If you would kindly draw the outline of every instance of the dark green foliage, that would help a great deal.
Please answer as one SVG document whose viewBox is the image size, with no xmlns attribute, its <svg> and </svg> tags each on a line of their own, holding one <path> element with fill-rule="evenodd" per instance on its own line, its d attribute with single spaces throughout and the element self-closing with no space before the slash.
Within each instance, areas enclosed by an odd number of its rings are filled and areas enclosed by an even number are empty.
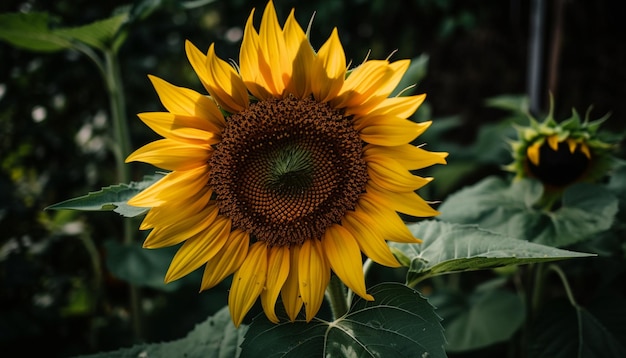
<svg viewBox="0 0 626 358">
<path fill-rule="evenodd" d="M 425 328 L 429 332 L 420 339 L 432 356 L 444 356 L 442 343 L 452 357 L 615 356 L 624 355 L 626 192 L 626 169 L 618 166 L 605 184 L 577 187 L 553 216 L 536 210 L 524 200 L 536 194 L 532 186 L 509 187 L 505 180 L 483 179 L 492 175 L 506 177 L 499 167 L 509 161 L 503 139 L 511 128 L 500 109 L 484 106 L 486 97 L 525 91 L 528 12 L 525 2 L 340 0 L 311 2 L 275 1 L 281 21 L 295 5 L 298 22 L 306 24 L 312 16 L 311 41 L 317 48 L 336 25 L 349 60 L 354 66 L 366 58 L 417 58 L 399 89 L 415 84 L 413 93 L 428 93 L 427 101 L 413 119 L 435 119 L 432 128 L 415 143 L 434 151 L 450 151 L 449 164 L 418 173 L 436 177 L 424 197 L 442 202 L 443 219 L 473 224 L 469 227 L 443 222 L 423 222 L 411 228 L 426 241 L 426 229 L 459 245 L 446 246 L 444 252 L 461 247 L 472 252 L 434 257 L 429 240 L 421 249 L 401 251 L 409 260 L 408 276 L 416 290 L 397 283 L 367 288 L 378 299 L 371 303 L 356 299 L 348 315 L 331 328 L 328 322 L 268 324 L 263 315 L 236 331 L 225 308 L 228 283 L 199 294 L 199 272 L 165 286 L 161 279 L 176 248 L 154 251 L 142 249 L 138 220 L 110 213 L 43 209 L 90 192 L 86 199 L 62 204 L 65 208 L 115 211 L 131 218 L 146 211 L 129 208 L 125 201 L 149 182 L 141 180 L 155 169 L 130 163 L 133 183 L 119 183 L 109 140 L 112 127 L 106 86 L 98 69 L 83 50 L 113 48 L 119 55 L 133 149 L 156 138 L 134 115 L 162 109 L 146 76 L 151 73 L 181 86 L 202 90 L 184 54 L 184 39 L 189 39 L 203 51 L 214 41 L 219 57 L 238 60 L 239 39 L 235 38 L 253 6 L 258 20 L 265 1 L 196 1 L 150 0 L 130 2 L 7 0 L 0 5 L 0 201 L 0 348 L 3 356 L 34 356 L 44 350 L 46 357 L 136 357 L 145 352 L 148 357 L 195 356 L 236 357 L 245 338 L 244 352 L 273 349 L 259 339 L 276 340 L 275 356 L 286 356 L 284 336 L 312 338 L 293 350 L 297 357 L 359 346 L 354 352 L 385 352 L 395 341 L 399 351 L 418 344 L 399 339 L 403 328 Z M 596 113 L 614 113 L 604 126 L 619 133 L 624 131 L 624 34 L 616 4 L 604 2 L 568 2 L 557 88 L 553 88 L 562 112 L 594 104 Z M 569 257 L 561 263 L 578 305 L 566 301 L 563 283 L 547 272 L 545 261 Z M 130 284 L 141 287 L 142 329 L 133 329 L 129 300 Z M 485 252 L 463 243 L 474 240 L 505 246 L 497 257 L 486 257 Z M 137 236 L 133 245 L 122 245 L 122 220 L 131 220 Z M 363 347 L 347 331 L 354 328 L 367 344 Z M 519 96 L 499 97 L 513 106 Z M 285 333 L 278 336 L 262 330 L 264 326 Z M 518 254 L 528 248 L 539 249 L 523 258 Z M 592 253 L 596 257 L 572 258 L 578 253 Z M 385 335 L 377 335 L 379 328 L 388 329 Z"/>
</svg>

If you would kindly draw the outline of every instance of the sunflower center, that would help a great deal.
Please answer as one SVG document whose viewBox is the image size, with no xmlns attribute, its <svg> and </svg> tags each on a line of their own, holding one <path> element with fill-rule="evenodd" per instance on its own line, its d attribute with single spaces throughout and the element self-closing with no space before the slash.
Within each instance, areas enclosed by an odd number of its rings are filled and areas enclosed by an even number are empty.
<svg viewBox="0 0 626 358">
<path fill-rule="evenodd" d="M 566 142 L 560 142 L 555 152 L 546 141 L 539 149 L 539 165 L 535 165 L 530 161 L 528 161 L 528 167 L 531 173 L 541 181 L 546 184 L 558 187 L 564 187 L 574 182 L 582 176 L 587 169 L 590 160 L 577 148 L 572 154 Z"/>
<path fill-rule="evenodd" d="M 270 155 L 268 162 L 271 169 L 267 181 L 268 187 L 272 188 L 276 193 L 289 196 L 305 190 L 309 188 L 313 181 L 313 175 L 314 163 L 310 152 L 292 145 L 288 145 L 277 149 L 274 155 Z"/>
<path fill-rule="evenodd" d="M 250 232 L 255 238 L 272 246 L 299 245 L 308 239 L 320 238 L 329 226 L 340 222 L 346 211 L 354 208 L 365 187 L 368 177 L 366 164 L 362 157 L 363 143 L 358 133 L 352 126 L 350 117 L 324 103 L 319 103 L 310 98 L 300 99 L 291 96 L 281 99 L 267 99 L 251 105 L 247 110 L 231 115 L 222 134 L 222 141 L 217 145 L 209 163 L 211 167 L 210 183 L 216 195 L 221 214 L 229 217 L 234 227 Z"/>
</svg>

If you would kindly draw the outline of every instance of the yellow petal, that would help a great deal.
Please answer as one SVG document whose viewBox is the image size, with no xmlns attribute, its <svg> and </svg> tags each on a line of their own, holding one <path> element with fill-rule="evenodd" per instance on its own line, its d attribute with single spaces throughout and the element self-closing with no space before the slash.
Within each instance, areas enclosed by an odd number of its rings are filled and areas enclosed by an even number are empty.
<svg viewBox="0 0 626 358">
<path fill-rule="evenodd" d="M 366 191 L 369 193 L 380 202 L 384 202 L 398 212 L 417 217 L 430 217 L 438 215 L 438 211 L 434 209 L 418 195 L 412 191 L 408 192 L 393 192 L 379 187 L 370 181 L 366 186 Z"/>
<path fill-rule="evenodd" d="M 231 113 L 238 113 L 248 108 L 249 102 L 247 89 L 243 81 L 239 75 L 231 65 L 216 56 L 214 48 L 214 43 L 210 45 L 206 59 L 206 67 L 209 69 L 206 87 L 209 93 L 224 110 Z"/>
<path fill-rule="evenodd" d="M 409 60 L 398 61 L 390 64 L 385 60 L 371 60 L 365 62 L 358 67 L 354 69 L 350 75 L 346 80 L 341 90 L 332 102 L 336 108 L 346 108 L 346 113 L 361 115 L 369 112 L 387 98 L 399 82 L 402 76 L 408 67 L 410 62 Z"/>
<path fill-rule="evenodd" d="M 212 152 L 209 146 L 200 146 L 183 143 L 169 139 L 161 139 L 149 143 L 135 151 L 126 159 L 127 162 L 138 161 L 151 164 L 160 168 L 168 170 L 187 170 L 204 166 L 211 156 Z"/>
<path fill-rule="evenodd" d="M 360 249 L 356 241 L 350 232 L 340 225 L 335 224 L 327 229 L 321 241 L 324 252 L 332 269 L 343 282 L 354 292 L 365 299 L 370 301 L 374 300 L 373 296 L 366 293 L 365 283 Z"/>
<path fill-rule="evenodd" d="M 387 202 L 381 202 L 380 199 L 368 193 L 364 193 L 361 197 L 357 207 L 361 208 L 363 212 L 372 218 L 372 222 L 378 225 L 371 225 L 371 229 L 378 230 L 381 237 L 390 241 L 405 243 L 418 243 L 422 240 L 415 238 L 406 225 L 395 211 L 389 208 Z"/>
<path fill-rule="evenodd" d="M 526 153 L 527 157 L 530 161 L 530 162 L 536 166 L 538 166 L 540 161 L 540 154 L 539 150 L 541 146 L 544 143 L 540 142 L 535 142 L 527 148 Z"/>
<path fill-rule="evenodd" d="M 378 105 L 381 101 L 381 100 L 388 97 L 396 88 L 400 82 L 405 73 L 408 69 L 410 64 L 410 60 L 401 60 L 390 63 L 389 67 L 391 71 L 391 75 L 384 77 L 384 82 L 378 89 L 377 95 L 374 97 L 381 98 L 377 102 Z"/>
<path fill-rule="evenodd" d="M 261 302 L 264 311 L 269 320 L 275 323 L 279 323 L 279 320 L 275 313 L 275 305 L 279 294 L 288 276 L 290 268 L 290 251 L 288 246 L 284 246 L 280 247 L 273 247 L 269 249 L 268 260 L 268 265 L 267 276 L 265 285 L 265 289 L 261 294 Z"/>
<path fill-rule="evenodd" d="M 364 157 L 367 162 L 371 156 L 381 156 L 391 158 L 393 158 L 404 167 L 409 170 L 420 169 L 428 167 L 435 164 L 446 164 L 446 158 L 449 153 L 441 152 L 430 152 L 410 144 L 405 144 L 398 146 L 380 146 L 369 144 L 364 148 Z"/>
<path fill-rule="evenodd" d="M 340 108 L 361 105 L 369 98 L 378 93 L 378 86 L 384 82 L 384 78 L 391 75 L 388 61 L 384 60 L 371 60 L 365 62 L 353 69 L 345 81 L 343 86 L 337 95 L 337 98 L 332 101 L 334 106 Z"/>
<path fill-rule="evenodd" d="M 408 118 L 414 114 L 424 101 L 426 97 L 425 93 L 420 95 L 396 97 L 386 98 L 375 107 L 368 112 L 367 116 L 374 116 L 389 115 L 404 118 Z"/>
<path fill-rule="evenodd" d="M 236 228 L 230 234 L 226 243 L 219 253 L 218 253 L 206 263 L 204 273 L 202 278 L 201 291 L 211 288 L 218 284 L 228 276 L 237 270 L 244 261 L 247 255 L 249 246 L 249 234 Z"/>
<path fill-rule="evenodd" d="M 214 128 L 214 132 L 219 133 L 225 127 L 225 120 L 218 108 L 211 98 L 202 95 L 197 92 L 190 89 L 175 86 L 155 76 L 149 76 L 158 95 L 161 101 L 168 111 L 178 115 L 195 117 L 206 121 Z"/>
<path fill-rule="evenodd" d="M 208 90 L 209 73 L 206 62 L 206 56 L 194 45 L 187 39 L 185 42 L 185 50 L 189 61 L 203 86 Z"/>
<path fill-rule="evenodd" d="M 164 221 L 160 222 L 150 233 L 143 242 L 143 247 L 148 249 L 167 247 L 178 244 L 197 235 L 202 231 L 207 229 L 212 226 L 218 214 L 218 207 L 214 204 L 208 206 L 203 210 L 191 216 L 186 217 L 176 214 L 171 216 L 176 220 L 172 222 Z"/>
<path fill-rule="evenodd" d="M 343 85 L 346 73 L 346 62 L 344 50 L 339 39 L 336 27 L 332 32 L 330 37 L 322 46 L 319 50 L 315 59 L 315 63 L 311 70 L 311 88 L 315 99 L 321 102 L 326 102 L 335 97 Z"/>
<path fill-rule="evenodd" d="M 409 120 L 398 117 L 388 116 L 378 116 L 376 117 L 369 117 L 359 123 L 360 131 L 360 135 L 363 140 L 369 143 L 385 146 L 396 146 L 406 144 L 410 142 L 423 133 L 430 125 L 430 121 L 419 123 L 413 122 Z"/>
<path fill-rule="evenodd" d="M 207 185 L 208 179 L 208 165 L 185 171 L 178 171 L 170 172 L 157 182 L 144 190 L 129 200 L 128 204 L 133 206 L 142 207 L 152 207 L 159 206 L 170 201 L 177 202 L 196 195 Z"/>
<path fill-rule="evenodd" d="M 570 138 L 569 137 L 566 141 L 567 144 L 570 152 L 572 155 L 575 151 L 578 143 L 574 140 Z"/>
<path fill-rule="evenodd" d="M 291 78 L 291 68 L 283 35 L 272 1 L 269 1 L 266 6 L 262 17 L 259 32 L 259 69 L 269 87 L 266 87 L 273 96 L 277 97 L 283 94 L 285 87 L 284 79 Z"/>
<path fill-rule="evenodd" d="M 137 116 L 155 132 L 163 137 L 196 145 L 210 145 L 218 143 L 221 138 L 221 130 L 207 121 L 194 117 L 177 115 L 167 112 L 151 112 L 147 113 L 141 113 Z"/>
<path fill-rule="evenodd" d="M 283 31 L 287 50 L 292 68 L 292 73 L 288 83 L 286 83 L 286 91 L 293 94 L 299 98 L 303 98 L 311 94 L 310 75 L 310 69 L 314 66 L 315 58 L 315 54 L 304 32 L 295 19 L 294 10 L 292 10 L 286 21 Z"/>
<path fill-rule="evenodd" d="M 558 151 L 558 144 L 559 146 L 558 136 L 556 135 L 552 135 L 548 137 L 547 136 L 547 141 L 550 147 L 553 151 Z"/>
<path fill-rule="evenodd" d="M 262 291 L 265 284 L 268 264 L 267 253 L 267 246 L 262 242 L 257 242 L 250 246 L 246 259 L 234 275 L 228 299 L 228 304 L 233 322 L 236 327 L 239 327 L 245 316 L 252 306 Z"/>
<path fill-rule="evenodd" d="M 260 55 L 258 51 L 259 45 L 259 36 L 253 25 L 253 21 L 254 9 L 248 18 L 244 31 L 244 34 L 240 51 L 240 74 L 243 81 L 250 93 L 258 99 L 262 100 L 271 97 L 271 93 L 267 90 L 268 86 L 265 80 L 260 73 Z"/>
<path fill-rule="evenodd" d="M 299 289 L 299 270 L 298 272 L 300 248 L 299 246 L 294 246 L 290 248 L 290 268 L 288 276 L 281 290 L 281 297 L 287 314 L 292 322 L 295 320 L 302 307 L 303 303 Z"/>
<path fill-rule="evenodd" d="M 376 263 L 390 267 L 400 267 L 400 265 L 391 252 L 387 244 L 377 231 L 370 228 L 373 219 L 361 211 L 348 211 L 342 220 L 342 224 L 348 231 L 352 233 L 361 251 Z"/>
<path fill-rule="evenodd" d="M 190 238 L 185 241 L 183 245 L 179 248 L 172 261 L 165 276 L 165 283 L 170 282 L 178 279 L 194 271 L 204 264 L 221 250 L 227 240 L 231 225 L 230 219 L 218 216 L 209 227 Z"/>
<path fill-rule="evenodd" d="M 589 159 L 591 159 L 591 153 L 589 148 L 587 144 L 585 143 L 580 143 L 580 151 Z"/>
<path fill-rule="evenodd" d="M 180 217 L 192 216 L 205 208 L 208 204 L 212 194 L 212 190 L 208 187 L 203 187 L 196 195 L 192 196 L 186 200 L 181 200 L 170 203 L 167 205 L 151 208 L 144 218 L 140 226 L 140 230 L 146 230 L 161 225 L 165 226 L 173 224 L 178 221 Z"/>
<path fill-rule="evenodd" d="M 396 161 L 387 156 L 373 155 L 367 156 L 367 166 L 368 174 L 373 181 L 382 188 L 393 191 L 402 192 L 417 190 L 430 182 L 433 178 L 425 178 L 418 176 L 412 174 L 400 164 Z"/>
<path fill-rule="evenodd" d="M 306 313 L 306 321 L 309 322 L 317 313 L 323 301 L 326 288 L 330 280 L 330 267 L 323 252 L 320 241 L 316 239 L 309 239 L 304 242 L 300 249 L 298 264 L 299 289 Z"/>
</svg>

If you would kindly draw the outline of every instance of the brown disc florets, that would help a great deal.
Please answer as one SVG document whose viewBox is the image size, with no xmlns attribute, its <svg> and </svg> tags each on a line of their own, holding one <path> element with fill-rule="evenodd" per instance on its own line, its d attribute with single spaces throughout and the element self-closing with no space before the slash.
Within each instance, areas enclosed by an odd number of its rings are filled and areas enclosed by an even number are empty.
<svg viewBox="0 0 626 358">
<path fill-rule="evenodd" d="M 310 98 L 300 99 L 291 96 L 281 99 L 269 99 L 253 104 L 246 110 L 228 117 L 226 127 L 222 134 L 222 142 L 217 145 L 209 163 L 211 167 L 211 177 L 209 183 L 217 196 L 221 214 L 231 218 L 234 227 L 250 232 L 255 238 L 273 246 L 301 244 L 307 239 L 320 238 L 329 226 L 340 221 L 347 210 L 354 209 L 368 179 L 366 164 L 362 157 L 363 143 L 358 133 L 352 126 L 350 118 L 326 103 L 319 103 Z"/>
</svg>

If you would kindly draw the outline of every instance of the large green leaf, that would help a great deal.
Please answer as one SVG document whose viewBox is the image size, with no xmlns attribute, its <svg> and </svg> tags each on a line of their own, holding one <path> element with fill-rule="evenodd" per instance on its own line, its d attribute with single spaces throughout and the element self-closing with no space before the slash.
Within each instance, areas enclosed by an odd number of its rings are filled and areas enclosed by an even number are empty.
<svg viewBox="0 0 626 358">
<path fill-rule="evenodd" d="M 214 315 L 198 325 L 184 338 L 169 342 L 150 344 L 142 344 L 114 351 L 82 356 L 84 358 L 135 358 L 139 357 L 160 358 L 182 357 L 191 358 L 234 358 L 239 356 L 240 350 L 239 346 L 248 327 L 244 325 L 237 329 L 232 323 L 228 307 L 224 307 Z"/>
<path fill-rule="evenodd" d="M 554 304 L 542 311 L 543 315 L 533 324 L 528 351 L 529 356 L 540 358 L 618 358 L 626 357 L 626 347 L 610 330 L 589 311 L 579 306 L 573 307 L 564 302 Z M 616 306 L 615 315 L 621 314 L 622 327 L 624 320 L 623 310 Z"/>
<path fill-rule="evenodd" d="M 402 263 L 409 267 L 407 278 L 408 285 L 413 287 L 419 282 L 432 276 L 449 273 L 483 269 L 490 269 L 498 267 L 559 260 L 570 258 L 593 256 L 593 254 L 580 253 L 555 248 L 508 237 L 502 234 L 481 229 L 474 225 L 464 225 L 432 220 L 408 225 L 414 236 L 423 239 L 423 244 L 412 244 L 390 243 L 391 248 Z"/>
<path fill-rule="evenodd" d="M 526 317 L 524 305 L 519 295 L 501 288 L 489 289 L 478 289 L 471 293 L 461 292 L 437 292 L 429 298 L 430 302 L 437 307 L 437 311 L 442 318 L 447 342 L 446 351 L 451 352 L 467 351 L 486 347 L 491 345 L 509 340 L 522 325 Z"/>
<path fill-rule="evenodd" d="M 57 21 L 46 13 L 12 13 L 0 14 L 0 39 L 18 47 L 33 51 L 48 52 L 66 49 L 73 47 L 73 41 L 79 41 L 96 48 L 103 49 L 111 45 L 121 27 L 129 17 L 126 13 L 120 14 L 107 19 L 97 21 L 83 26 L 72 28 L 55 28 L 51 26 Z"/>
<path fill-rule="evenodd" d="M 582 183 L 573 185 L 564 191 L 561 207 L 554 211 L 539 210 L 533 206 L 543 194 L 542 184 L 533 180 L 524 180 L 511 184 L 499 178 L 489 177 L 475 185 L 464 189 L 450 196 L 439 208 L 441 214 L 439 218 L 445 221 L 466 224 L 475 224 L 483 228 L 498 232 L 508 236 L 556 247 L 562 247 L 588 239 L 610 228 L 618 209 L 618 200 L 605 186 Z"/>
<path fill-rule="evenodd" d="M 113 276 L 135 285 L 149 287 L 164 291 L 173 291 L 181 286 L 183 280 L 174 281 L 167 284 L 164 283 L 164 278 L 172 258 L 176 251 L 177 247 L 170 247 L 157 250 L 143 249 L 140 243 L 134 243 L 130 245 L 126 245 L 114 240 L 110 240 L 105 242 L 107 268 Z"/>
<path fill-rule="evenodd" d="M 5 41 L 17 47 L 33 51 L 50 52 L 70 48 L 72 44 L 70 40 L 63 36 L 54 32 L 49 28 L 54 19 L 50 17 L 45 13 L 6 13 L 0 15 L 0 39 Z"/>
<path fill-rule="evenodd" d="M 439 317 L 435 313 L 433 308 L 418 292 L 403 285 L 395 283 L 385 283 L 372 287 L 369 291 L 374 297 L 376 301 L 370 302 L 357 298 L 346 315 L 332 322 L 315 319 L 310 323 L 299 320 L 293 323 L 288 321 L 277 324 L 270 323 L 264 316 L 257 317 L 250 326 L 242 346 L 242 357 L 295 357 L 418 357 L 445 357 L 445 340 Z"/>
<path fill-rule="evenodd" d="M 142 214 L 149 210 L 149 208 L 134 207 L 127 204 L 127 201 L 149 186 L 156 182 L 164 176 L 164 174 L 158 173 L 153 175 L 145 176 L 143 180 L 139 182 L 132 182 L 129 184 L 119 184 L 106 187 L 99 191 L 95 192 L 91 192 L 83 196 L 66 200 L 50 206 L 45 210 L 61 210 L 65 209 L 87 211 L 114 211 L 126 217 L 134 217 Z"/>
<path fill-rule="evenodd" d="M 122 13 L 107 19 L 101 20 L 79 27 L 58 29 L 53 32 L 56 34 L 68 38 L 80 41 L 94 48 L 103 49 L 110 47 L 123 24 L 128 20 L 128 13 Z"/>
</svg>

